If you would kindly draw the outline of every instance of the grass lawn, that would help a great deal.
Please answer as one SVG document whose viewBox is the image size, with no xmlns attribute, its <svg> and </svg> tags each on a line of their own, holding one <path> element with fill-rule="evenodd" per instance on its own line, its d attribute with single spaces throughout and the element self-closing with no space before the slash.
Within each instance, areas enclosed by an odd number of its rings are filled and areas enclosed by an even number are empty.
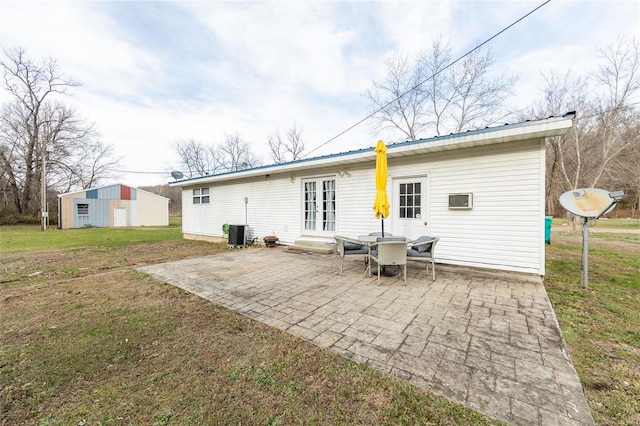
<svg viewBox="0 0 640 426">
<path fill-rule="evenodd" d="M 166 228 L 53 230 L 43 233 L 36 227 L 0 227 L 0 424 L 34 424 L 38 425 L 117 424 L 252 424 L 265 425 L 290 424 L 442 424 L 500 424 L 475 412 L 322 349 L 300 339 L 240 315 L 135 271 L 136 266 L 199 256 L 212 255 L 227 250 L 224 245 L 182 240 L 178 225 Z"/>
<path fill-rule="evenodd" d="M 640 230 L 640 219 L 630 219 L 632 218 L 624 219 L 612 219 L 602 218 L 590 224 L 590 227 L 600 229 L 617 229 Z M 571 220 L 559 218 L 554 218 L 552 222 L 553 226 L 571 226 Z M 580 227 L 582 226 L 580 223 Z"/>
<path fill-rule="evenodd" d="M 545 284 L 596 422 L 605 425 L 640 425 L 640 234 L 625 234 L 589 233 L 589 287 L 585 289 L 581 283 L 582 236 L 580 231 L 576 233 L 555 233 L 552 237 L 552 244 L 547 247 L 547 272 Z"/>
</svg>

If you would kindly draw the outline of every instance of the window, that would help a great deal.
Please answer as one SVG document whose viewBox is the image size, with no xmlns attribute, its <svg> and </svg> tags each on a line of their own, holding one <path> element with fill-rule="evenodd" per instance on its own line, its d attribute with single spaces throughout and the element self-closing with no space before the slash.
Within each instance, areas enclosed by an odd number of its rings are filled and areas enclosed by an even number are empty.
<svg viewBox="0 0 640 426">
<path fill-rule="evenodd" d="M 399 186 L 400 193 L 399 200 L 399 217 L 404 219 L 421 218 L 421 182 L 412 182 L 410 183 L 400 183 Z"/>
<path fill-rule="evenodd" d="M 205 188 L 197 188 L 193 189 L 193 204 L 209 204 L 210 200 L 209 192 L 209 188 L 207 187 Z"/>
<path fill-rule="evenodd" d="M 305 182 L 304 189 L 304 221 L 306 230 L 316 230 L 316 181 L 310 182 Z"/>
<path fill-rule="evenodd" d="M 85 203 L 86 204 L 77 204 L 77 214 L 80 215 L 88 215 L 89 213 L 89 205 Z"/>
</svg>

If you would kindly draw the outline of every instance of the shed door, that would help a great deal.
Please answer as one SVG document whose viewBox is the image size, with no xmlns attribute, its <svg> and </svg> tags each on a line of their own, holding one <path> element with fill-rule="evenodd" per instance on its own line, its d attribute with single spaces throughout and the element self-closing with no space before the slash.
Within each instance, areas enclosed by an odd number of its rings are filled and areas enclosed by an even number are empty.
<svg viewBox="0 0 640 426">
<path fill-rule="evenodd" d="M 114 226 L 117 227 L 122 227 L 127 226 L 127 212 L 126 207 L 115 207 L 114 210 Z"/>
<path fill-rule="evenodd" d="M 401 235 L 411 239 L 415 239 L 424 235 L 429 235 L 428 196 L 428 180 L 426 176 L 421 177 L 396 179 L 393 180 L 393 200 L 391 203 L 393 222 L 393 235 Z"/>
</svg>

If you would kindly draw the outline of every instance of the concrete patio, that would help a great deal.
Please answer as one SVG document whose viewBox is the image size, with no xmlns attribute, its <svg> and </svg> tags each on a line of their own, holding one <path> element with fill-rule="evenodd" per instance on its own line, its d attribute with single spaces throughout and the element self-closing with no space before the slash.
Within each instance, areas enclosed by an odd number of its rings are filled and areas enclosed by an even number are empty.
<svg viewBox="0 0 640 426">
<path fill-rule="evenodd" d="M 470 407 L 489 416 L 517 425 L 590 425 L 594 424 L 580 383 L 561 336 L 556 319 L 540 277 L 438 265 L 436 282 L 427 277 L 423 264 L 409 264 L 407 287 L 398 277 L 382 277 L 382 285 L 377 286 L 377 277 L 364 278 L 362 260 L 346 258 L 343 276 L 338 275 L 338 259 L 336 255 L 291 252 L 279 247 L 237 250 L 218 255 L 145 267 L 138 270 L 252 318 L 305 339 L 317 345 Z"/>
</svg>

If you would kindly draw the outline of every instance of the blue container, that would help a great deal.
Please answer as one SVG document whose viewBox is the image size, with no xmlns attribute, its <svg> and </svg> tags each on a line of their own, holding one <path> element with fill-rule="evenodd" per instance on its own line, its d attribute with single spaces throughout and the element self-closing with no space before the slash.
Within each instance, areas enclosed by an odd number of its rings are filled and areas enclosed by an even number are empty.
<svg viewBox="0 0 640 426">
<path fill-rule="evenodd" d="M 551 216 L 546 216 L 545 219 L 545 242 L 546 244 L 550 244 L 551 240 L 550 239 L 551 234 L 552 222 L 553 217 Z"/>
</svg>

